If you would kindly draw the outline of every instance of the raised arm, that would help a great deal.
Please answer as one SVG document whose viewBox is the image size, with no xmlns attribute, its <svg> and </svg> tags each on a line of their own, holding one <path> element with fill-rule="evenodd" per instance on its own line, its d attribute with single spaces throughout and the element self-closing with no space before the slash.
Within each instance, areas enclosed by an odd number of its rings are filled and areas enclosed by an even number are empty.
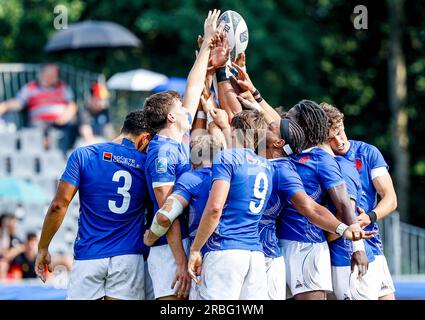
<svg viewBox="0 0 425 320">
<path fill-rule="evenodd" d="M 281 117 L 280 116 L 273 107 L 271 107 L 261 95 L 254 85 L 249 76 L 247 72 L 239 66 L 236 63 L 232 62 L 232 66 L 238 71 L 237 83 L 244 91 L 248 91 L 252 94 L 254 98 L 260 105 L 263 109 L 264 113 L 271 117 L 275 121 L 280 121 Z"/>
<path fill-rule="evenodd" d="M 220 10 L 209 11 L 209 13 L 204 24 L 204 39 L 196 60 L 188 76 L 183 102 L 183 106 L 187 108 L 193 118 L 194 118 L 199 104 L 199 100 L 204 86 L 204 81 L 206 76 L 211 48 L 210 47 L 214 35 L 215 35 L 217 27 L 217 20 L 220 14 Z"/>
</svg>

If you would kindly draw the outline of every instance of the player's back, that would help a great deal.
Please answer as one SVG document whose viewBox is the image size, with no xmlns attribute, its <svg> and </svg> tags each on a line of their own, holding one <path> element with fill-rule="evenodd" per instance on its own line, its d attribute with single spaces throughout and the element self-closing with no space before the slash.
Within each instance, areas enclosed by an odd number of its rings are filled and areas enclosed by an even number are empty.
<svg viewBox="0 0 425 320">
<path fill-rule="evenodd" d="M 270 161 L 273 171 L 273 190 L 267 203 L 266 208 L 259 223 L 259 229 L 260 237 L 263 247 L 263 251 L 266 257 L 274 258 L 281 255 L 281 250 L 278 243 L 278 239 L 276 233 L 276 222 L 282 211 L 290 202 L 290 198 L 298 191 L 304 191 L 301 179 L 300 178 L 296 171 L 296 167 L 288 157 L 283 158 L 271 159 Z"/>
<path fill-rule="evenodd" d="M 207 202 L 212 182 L 212 167 L 206 167 L 204 168 L 199 168 L 195 170 L 188 171 L 182 174 L 174 187 L 173 193 L 182 197 L 189 203 L 188 212 L 188 225 L 190 242 L 192 243 L 195 237 L 205 206 Z"/>
<path fill-rule="evenodd" d="M 268 160 L 257 155 L 250 149 L 241 148 L 225 149 L 217 155 L 213 164 L 213 183 L 217 180 L 224 180 L 230 183 L 230 190 L 225 204 L 222 213 L 219 224 L 207 243 L 208 250 L 217 250 L 236 249 L 262 251 L 262 246 L 259 238 L 258 225 L 272 191 L 272 169 Z"/>
<path fill-rule="evenodd" d="M 79 228 L 74 247 L 75 259 L 96 259 L 124 254 L 140 254 L 142 250 L 143 238 L 141 233 L 145 208 L 145 201 L 148 196 L 144 172 L 145 154 L 136 150 L 133 142 L 123 138 L 123 144 L 110 142 L 97 144 L 76 149 L 70 157 L 64 174 L 61 179 L 75 185 L 79 188 L 80 205 Z"/>
<path fill-rule="evenodd" d="M 315 147 L 304 151 L 292 157 L 293 162 L 302 181 L 306 192 L 316 202 L 320 203 L 327 192 L 328 189 L 344 183 L 339 167 L 334 157 L 319 147 Z M 294 206 L 290 202 L 283 212 L 278 225 L 278 238 L 302 242 L 323 242 L 326 240 L 322 229 L 316 226 L 305 217 L 298 213 Z"/>
</svg>

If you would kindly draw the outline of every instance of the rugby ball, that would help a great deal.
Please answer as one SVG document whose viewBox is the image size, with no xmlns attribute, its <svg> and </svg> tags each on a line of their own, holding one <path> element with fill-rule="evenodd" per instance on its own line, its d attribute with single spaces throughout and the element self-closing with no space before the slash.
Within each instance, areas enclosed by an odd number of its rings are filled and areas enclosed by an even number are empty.
<svg viewBox="0 0 425 320">
<path fill-rule="evenodd" d="M 218 19 L 218 26 L 223 20 L 225 24 L 224 29 L 228 35 L 228 40 L 230 51 L 230 57 L 232 61 L 235 61 L 239 54 L 245 51 L 247 47 L 249 38 L 248 33 L 248 28 L 246 23 L 240 14 L 231 10 L 229 10 L 222 13 Z"/>
</svg>

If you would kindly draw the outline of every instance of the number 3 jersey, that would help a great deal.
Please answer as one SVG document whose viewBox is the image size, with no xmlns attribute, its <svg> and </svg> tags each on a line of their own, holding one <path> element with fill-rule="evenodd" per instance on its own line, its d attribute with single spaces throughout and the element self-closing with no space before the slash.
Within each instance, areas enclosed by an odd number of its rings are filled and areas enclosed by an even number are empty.
<svg viewBox="0 0 425 320">
<path fill-rule="evenodd" d="M 259 236 L 259 222 L 265 209 L 272 190 L 272 178 L 273 171 L 268 160 L 257 155 L 251 149 L 239 148 L 222 150 L 214 159 L 212 180 L 214 185 L 215 181 L 222 180 L 227 181 L 230 185 L 229 193 L 222 212 L 218 226 L 207 242 L 205 250 L 209 251 L 235 249 L 257 251 L 262 251 L 262 246 Z"/>
<path fill-rule="evenodd" d="M 80 214 L 78 222 L 78 232 L 74 247 L 74 259 L 79 260 L 85 260 L 105 258 L 119 255 L 134 254 L 141 254 L 143 245 L 142 225 L 144 220 L 145 204 L 148 199 L 148 194 L 144 172 L 144 167 L 146 155 L 136 150 L 133 142 L 123 138 L 122 144 L 110 142 L 97 144 L 79 148 L 74 151 L 68 160 L 66 168 L 61 179 L 79 188 L 80 208 Z"/>
</svg>

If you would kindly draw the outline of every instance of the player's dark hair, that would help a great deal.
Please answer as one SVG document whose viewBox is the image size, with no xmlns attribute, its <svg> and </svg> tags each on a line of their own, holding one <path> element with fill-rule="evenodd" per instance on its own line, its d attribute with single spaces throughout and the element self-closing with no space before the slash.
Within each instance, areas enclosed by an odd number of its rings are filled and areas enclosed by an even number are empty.
<svg viewBox="0 0 425 320">
<path fill-rule="evenodd" d="M 283 139 L 285 140 L 285 143 L 289 144 L 294 154 L 297 154 L 302 151 L 302 149 L 305 143 L 305 135 L 303 129 L 294 121 L 288 118 L 282 118 L 288 121 L 287 124 L 287 134 L 285 134 L 285 136 L 281 134 Z M 281 126 L 281 130 L 282 132 L 282 128 Z"/>
<path fill-rule="evenodd" d="M 143 109 L 144 109 L 148 125 L 156 131 L 158 131 L 163 128 L 164 128 L 167 122 L 167 116 L 170 110 L 174 105 L 176 101 L 182 99 L 179 93 L 175 91 L 170 90 L 168 91 L 160 92 L 152 95 L 148 97 L 145 101 Z"/>
<path fill-rule="evenodd" d="M 265 142 L 268 125 L 264 116 L 260 112 L 251 110 L 244 110 L 234 115 L 232 119 L 231 124 L 233 128 L 238 130 L 237 135 L 237 139 L 244 139 L 238 142 L 242 143 L 246 148 L 250 148 L 257 151 L 259 143 L 264 139 Z"/>
<path fill-rule="evenodd" d="M 33 239 L 38 239 L 37 234 L 33 232 L 30 232 L 26 234 L 26 238 L 27 242 Z"/>
<path fill-rule="evenodd" d="M 309 100 L 302 100 L 295 105 L 292 109 L 296 111 L 295 118 L 294 120 L 300 125 L 304 132 L 305 138 L 303 149 L 308 148 L 325 143 L 328 138 L 328 118 L 325 112 L 316 102 Z"/>
<path fill-rule="evenodd" d="M 153 136 L 155 133 L 155 131 L 151 129 L 145 119 L 145 115 L 144 111 L 139 109 L 140 110 L 133 111 L 128 114 L 127 115 L 124 121 L 124 123 L 122 127 L 122 133 L 137 136 L 145 132 L 149 133 Z"/>
</svg>

